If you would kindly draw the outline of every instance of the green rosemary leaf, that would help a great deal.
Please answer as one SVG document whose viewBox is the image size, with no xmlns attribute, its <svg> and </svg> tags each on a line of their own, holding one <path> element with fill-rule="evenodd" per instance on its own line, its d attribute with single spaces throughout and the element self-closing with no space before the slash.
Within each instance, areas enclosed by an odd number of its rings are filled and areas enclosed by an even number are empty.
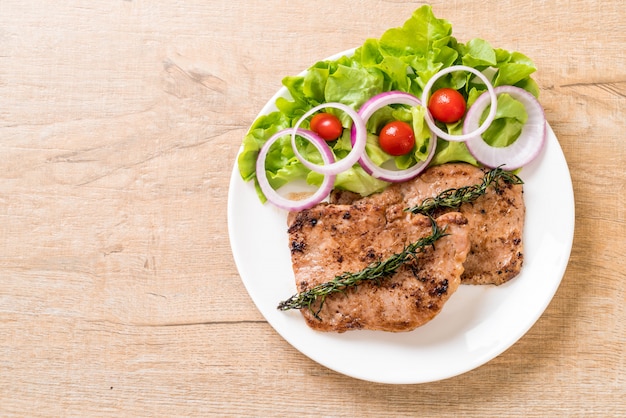
<svg viewBox="0 0 626 418">
<path fill-rule="evenodd" d="M 293 295 L 285 301 L 280 302 L 277 308 L 284 311 L 292 309 L 308 308 L 319 321 L 319 312 L 320 312 L 327 296 L 334 293 L 345 292 L 348 288 L 355 287 L 365 281 L 379 283 L 384 279 L 392 275 L 404 264 L 415 258 L 418 253 L 431 246 L 440 238 L 447 235 L 444 228 L 440 228 L 431 217 L 432 230 L 431 234 L 405 246 L 401 252 L 392 255 L 386 259 L 373 262 L 359 272 L 345 272 L 328 281 L 315 286 L 308 290 Z M 317 310 L 313 310 L 313 305 L 318 299 L 320 303 Z"/>
<path fill-rule="evenodd" d="M 458 208 L 464 203 L 472 202 L 485 194 L 489 186 L 497 188 L 500 180 L 508 184 L 523 184 L 523 182 L 518 176 L 499 167 L 498 167 L 485 172 L 482 182 L 474 185 L 448 189 L 443 191 L 437 196 L 424 199 L 420 205 L 405 209 L 414 214 L 422 214 L 432 216 L 435 210 L 445 208 Z"/>
</svg>

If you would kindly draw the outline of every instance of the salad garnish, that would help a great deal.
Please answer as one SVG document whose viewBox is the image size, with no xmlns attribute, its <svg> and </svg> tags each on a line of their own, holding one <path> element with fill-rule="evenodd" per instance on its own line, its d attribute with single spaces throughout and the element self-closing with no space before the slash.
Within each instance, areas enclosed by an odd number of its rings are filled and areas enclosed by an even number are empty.
<svg viewBox="0 0 626 418">
<path fill-rule="evenodd" d="M 391 105 L 401 104 L 411 106 L 410 110 L 390 110 L 395 120 L 406 120 L 411 122 L 415 144 L 411 154 L 404 154 L 394 158 L 395 169 L 382 167 L 391 158 L 389 153 L 385 152 L 379 138 L 377 139 L 373 134 L 369 133 L 366 149 L 359 160 L 360 166 L 366 173 L 374 178 L 388 182 L 403 182 L 415 177 L 427 167 L 435 153 L 437 144 L 434 133 L 430 130 L 424 121 L 425 110 L 421 101 L 410 93 L 392 91 L 379 94 L 370 99 L 360 108 L 358 113 L 370 130 L 380 132 L 379 125 L 383 125 L 387 119 L 380 116 L 381 111 L 389 110 Z M 351 140 L 354 144 L 356 140 L 356 131 L 353 127 L 351 134 Z"/>
<path fill-rule="evenodd" d="M 292 149 L 295 155 L 302 164 L 310 170 L 322 174 L 331 175 L 335 175 L 347 170 L 357 163 L 359 159 L 365 150 L 366 140 L 365 123 L 355 110 L 344 104 L 340 103 L 323 103 L 307 111 L 298 121 L 295 125 L 291 137 L 291 143 Z M 334 109 L 342 111 L 352 119 L 352 129 L 354 133 L 354 138 L 351 148 L 343 158 L 334 162 L 319 165 L 308 161 L 304 155 L 300 151 L 296 140 L 298 129 L 309 116 L 313 115 L 321 109 Z"/>
<path fill-rule="evenodd" d="M 286 129 L 278 132 L 268 139 L 261 149 L 257 161 L 257 182 L 262 191 L 269 200 L 276 206 L 282 209 L 296 211 L 311 208 L 327 197 L 332 189 L 335 179 L 335 175 L 330 174 L 323 177 L 321 185 L 314 194 L 310 195 L 303 199 L 297 200 L 289 199 L 284 197 L 272 188 L 270 180 L 265 169 L 265 163 L 270 152 L 270 149 L 274 143 L 292 135 L 292 129 Z M 334 156 L 323 139 L 313 132 L 307 130 L 299 129 L 295 133 L 301 137 L 307 138 L 310 142 L 320 153 L 322 162 L 330 164 L 334 161 Z"/>
<path fill-rule="evenodd" d="M 463 65 L 455 65 L 450 67 L 443 69 L 430 78 L 424 89 L 421 99 L 422 103 L 429 103 L 430 93 L 431 89 L 439 79 L 446 75 L 461 72 L 468 72 L 474 75 L 480 79 L 484 85 L 488 94 L 483 93 L 480 97 L 487 97 L 491 104 L 488 115 L 481 125 L 474 130 L 460 134 L 446 132 L 441 128 L 435 122 L 431 113 L 426 111 L 425 119 L 432 131 L 440 138 L 449 141 L 465 141 L 473 137 L 480 137 L 488 128 L 491 123 L 495 118 L 497 107 L 497 99 L 495 91 L 491 83 L 483 73 L 474 68 Z"/>
<path fill-rule="evenodd" d="M 511 86 L 499 86 L 494 89 L 498 97 L 498 106 L 495 120 L 489 127 L 483 136 L 469 138 L 465 143 L 470 153 L 483 165 L 491 168 L 499 166 L 510 171 L 521 168 L 537 157 L 545 142 L 547 125 L 543 108 L 534 96 L 522 88 Z M 474 131 L 482 119 L 487 103 L 483 95 L 475 101 L 473 106 L 468 110 L 463 127 L 464 132 Z M 485 137 L 490 137 L 490 142 L 485 141 Z"/>
<path fill-rule="evenodd" d="M 508 170 L 520 168 L 536 157 L 543 145 L 546 132 L 545 116 L 537 100 L 539 89 L 531 75 L 536 69 L 530 59 L 523 54 L 493 47 L 486 41 L 477 38 L 461 44 L 452 35 L 452 26 L 447 20 L 435 18 L 429 5 L 418 8 L 402 27 L 387 30 L 379 39 L 370 39 L 352 52 L 337 58 L 318 62 L 301 75 L 285 77 L 282 82 L 288 94 L 276 98 L 274 111 L 259 116 L 246 134 L 238 161 L 239 172 L 245 181 L 254 180 L 258 196 L 263 203 L 268 199 L 284 209 L 296 210 L 323 200 L 332 188 L 347 190 L 365 196 L 382 190 L 392 182 L 409 180 L 429 166 L 458 161 L 491 168 L 498 167 Z M 451 89 L 461 95 L 467 106 L 460 119 L 437 116 L 428 108 L 429 98 L 442 89 Z M 386 152 L 396 148 L 380 144 L 380 135 L 383 127 L 394 121 L 404 122 L 413 129 L 414 146 L 401 152 Z M 295 180 L 303 180 L 319 189 L 305 202 L 282 198 L 276 190 Z M 402 100 L 388 102 L 372 110 L 372 101 L 380 100 L 381 95 L 395 95 Z M 330 134 L 328 126 L 320 128 L 318 115 L 332 116 L 334 133 Z M 342 130 L 338 134 L 337 120 Z"/>
</svg>

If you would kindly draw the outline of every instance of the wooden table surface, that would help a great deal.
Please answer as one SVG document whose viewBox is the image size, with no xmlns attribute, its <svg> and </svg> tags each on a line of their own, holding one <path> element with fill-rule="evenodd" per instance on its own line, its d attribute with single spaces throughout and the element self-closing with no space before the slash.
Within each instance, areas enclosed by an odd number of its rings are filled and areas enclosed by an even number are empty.
<svg viewBox="0 0 626 418">
<path fill-rule="evenodd" d="M 566 1 L 478 0 L 430 2 L 437 17 L 449 19 L 460 42 L 479 37 L 505 49 L 521 51 L 535 61 L 543 106 L 568 161 L 575 195 L 576 221 L 572 253 L 562 284 L 542 317 L 519 342 L 490 362 L 470 372 L 438 382 L 415 385 L 384 385 L 353 379 L 320 366 L 289 345 L 266 322 L 244 289 L 232 257 L 227 228 L 227 197 L 230 176 L 242 137 L 260 109 L 279 87 L 283 76 L 296 74 L 319 59 L 356 46 L 389 28 L 400 26 L 421 3 L 406 1 L 359 0 L 281 1 L 275 0 L 143 1 L 80 1 L 54 2 L 2 0 L 0 8 L 0 416 L 267 416 L 271 415 L 342 416 L 626 416 L 626 196 L 624 166 L 626 162 L 626 13 L 621 1 Z"/>
</svg>

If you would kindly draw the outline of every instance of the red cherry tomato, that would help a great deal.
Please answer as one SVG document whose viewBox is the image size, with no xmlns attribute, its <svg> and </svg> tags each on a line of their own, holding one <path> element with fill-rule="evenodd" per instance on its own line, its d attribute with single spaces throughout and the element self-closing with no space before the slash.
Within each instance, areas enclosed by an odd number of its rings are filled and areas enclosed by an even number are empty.
<svg viewBox="0 0 626 418">
<path fill-rule="evenodd" d="M 434 119 L 444 123 L 453 123 L 458 121 L 462 118 L 466 111 L 466 102 L 463 96 L 458 91 L 451 88 L 443 88 L 434 92 L 430 98 L 428 104 L 428 108 Z"/>
<path fill-rule="evenodd" d="M 410 125 L 401 121 L 393 121 L 384 126 L 379 135 L 379 143 L 383 151 L 391 155 L 396 156 L 405 155 L 413 150 L 415 143 L 414 133 Z"/>
<path fill-rule="evenodd" d="M 318 134 L 322 138 L 327 141 L 331 141 L 336 139 L 343 133 L 343 127 L 339 118 L 332 114 L 328 113 L 317 113 L 311 119 L 310 126 L 311 130 Z"/>
</svg>

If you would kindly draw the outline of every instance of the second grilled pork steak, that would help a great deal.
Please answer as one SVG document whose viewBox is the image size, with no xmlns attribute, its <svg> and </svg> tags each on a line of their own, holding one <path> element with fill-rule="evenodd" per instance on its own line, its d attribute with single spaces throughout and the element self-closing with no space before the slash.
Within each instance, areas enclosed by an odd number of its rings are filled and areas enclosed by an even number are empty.
<svg viewBox="0 0 626 418">
<path fill-rule="evenodd" d="M 458 288 L 465 260 L 470 248 L 465 217 L 459 213 L 448 213 L 436 219 L 437 224 L 449 234 L 438 240 L 434 246 L 428 247 L 413 260 L 405 264 L 393 275 L 377 283 L 364 282 L 341 293 L 337 293 L 327 296 L 317 319 L 314 314 L 320 307 L 319 301 L 312 306 L 313 312 L 307 308 L 300 309 L 308 325 L 315 330 L 341 332 L 356 329 L 365 329 L 397 332 L 413 330 L 429 321 L 439 313 L 448 299 Z M 431 220 L 421 215 L 412 215 L 404 212 L 402 205 L 343 205 L 321 204 L 311 209 L 291 214 L 288 219 L 291 256 L 298 291 L 302 292 L 346 272 L 358 272 L 375 261 L 384 259 L 403 250 L 405 246 L 431 234 Z"/>
<path fill-rule="evenodd" d="M 467 218 L 470 231 L 471 249 L 465 264 L 465 270 L 462 276 L 462 284 L 502 284 L 519 274 L 523 261 L 523 232 L 525 213 L 522 185 L 512 185 L 500 183 L 498 188 L 489 187 L 485 195 L 478 198 L 475 202 L 463 204 L 458 210 Z M 481 184 L 484 173 L 481 169 L 465 163 L 450 163 L 429 168 L 414 180 L 389 186 L 385 191 L 363 198 L 353 193 L 337 191 L 332 194 L 331 199 L 333 203 L 364 205 L 377 204 L 387 205 L 401 203 L 406 207 L 412 207 L 421 203 L 424 199 L 435 196 L 447 189 Z"/>
</svg>

